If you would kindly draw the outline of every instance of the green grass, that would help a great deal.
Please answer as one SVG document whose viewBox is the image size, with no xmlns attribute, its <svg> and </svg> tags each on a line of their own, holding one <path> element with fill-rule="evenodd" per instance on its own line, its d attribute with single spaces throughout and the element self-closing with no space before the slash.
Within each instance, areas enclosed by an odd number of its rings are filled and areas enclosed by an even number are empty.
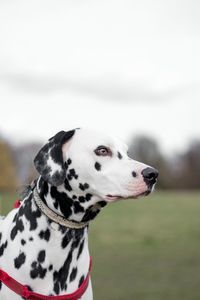
<svg viewBox="0 0 200 300">
<path fill-rule="evenodd" d="M 133 299 L 146 300 L 200 300 L 200 193 L 155 192 L 152 196 L 138 200 L 123 201 L 107 206 L 90 226 L 90 250 L 93 257 L 93 261 L 92 280 L 95 300 L 129 300 Z M 1 201 L 1 207 L 4 213 L 12 206 L 10 202 L 14 201 L 15 197 L 4 197 L 4 201 Z"/>
<path fill-rule="evenodd" d="M 90 247 L 93 257 L 94 264 L 93 271 L 93 281 L 95 300 L 105 299 L 110 300 L 136 299 L 145 300 L 200 300 L 200 193 L 157 193 L 149 197 L 144 199 L 121 202 L 106 207 L 91 227 L 90 234 Z"/>
<path fill-rule="evenodd" d="M 15 200 L 16 202 L 17 197 L 18 196 L 14 193 L 0 193 L 0 215 L 6 215 L 13 207 Z"/>
</svg>

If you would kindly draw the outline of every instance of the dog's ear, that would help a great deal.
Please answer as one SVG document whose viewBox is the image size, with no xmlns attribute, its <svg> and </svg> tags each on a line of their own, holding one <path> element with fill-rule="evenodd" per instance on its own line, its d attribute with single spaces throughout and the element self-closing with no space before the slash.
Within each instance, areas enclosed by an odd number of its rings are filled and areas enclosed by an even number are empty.
<svg viewBox="0 0 200 300">
<path fill-rule="evenodd" d="M 63 131 L 58 132 L 56 135 L 49 139 L 49 142 L 43 146 L 41 150 L 39 151 L 34 160 L 34 163 L 37 170 L 44 180 L 54 186 L 58 186 L 62 184 L 64 182 L 65 178 L 65 173 L 64 162 L 63 157 L 62 146 L 72 138 L 76 130 L 72 130 L 67 132 Z"/>
</svg>

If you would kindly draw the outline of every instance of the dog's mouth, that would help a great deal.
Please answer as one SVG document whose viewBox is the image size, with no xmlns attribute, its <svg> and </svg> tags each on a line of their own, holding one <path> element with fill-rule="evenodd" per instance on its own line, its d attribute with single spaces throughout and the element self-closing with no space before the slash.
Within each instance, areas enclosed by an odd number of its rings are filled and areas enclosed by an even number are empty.
<svg viewBox="0 0 200 300">
<path fill-rule="evenodd" d="M 149 189 L 144 192 L 139 193 L 135 195 L 126 196 L 116 195 L 112 195 L 110 194 L 106 195 L 106 200 L 109 202 L 113 202 L 119 200 L 132 198 L 130 199 L 136 199 L 142 196 L 147 196 L 151 193 L 151 189 Z"/>
</svg>

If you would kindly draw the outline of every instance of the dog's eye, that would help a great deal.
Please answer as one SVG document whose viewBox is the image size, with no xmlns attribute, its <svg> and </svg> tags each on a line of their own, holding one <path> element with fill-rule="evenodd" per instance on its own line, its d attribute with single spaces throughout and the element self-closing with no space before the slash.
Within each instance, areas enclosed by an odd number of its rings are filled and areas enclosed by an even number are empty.
<svg viewBox="0 0 200 300">
<path fill-rule="evenodd" d="M 112 156 L 112 154 L 111 150 L 107 147 L 103 146 L 98 146 L 94 151 L 96 155 L 101 156 Z"/>
</svg>

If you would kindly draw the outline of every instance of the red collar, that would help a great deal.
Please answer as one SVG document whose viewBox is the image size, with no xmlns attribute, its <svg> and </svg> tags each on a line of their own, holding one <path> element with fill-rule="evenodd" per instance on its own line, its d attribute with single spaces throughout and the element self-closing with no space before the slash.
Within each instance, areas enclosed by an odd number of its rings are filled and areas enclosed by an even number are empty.
<svg viewBox="0 0 200 300">
<path fill-rule="evenodd" d="M 23 285 L 7 274 L 7 273 L 0 269 L 0 281 L 6 285 L 7 287 L 17 294 L 26 299 L 35 300 L 76 300 L 80 299 L 85 292 L 88 286 L 90 277 L 90 273 L 92 265 L 92 259 L 90 256 L 90 264 L 89 271 L 85 279 L 79 288 L 74 292 L 69 294 L 58 296 L 47 296 L 37 293 L 35 293 L 29 290 L 26 285 Z"/>
<path fill-rule="evenodd" d="M 46 296 L 42 294 L 36 293 L 33 292 L 29 290 L 27 286 L 20 283 L 10 276 L 4 271 L 0 268 L 0 281 L 3 283 L 10 289 L 17 294 L 26 299 L 35 300 L 76 300 L 80 299 L 85 292 L 88 286 L 90 277 L 90 274 L 92 266 L 92 257 L 90 257 L 90 264 L 88 273 L 85 279 L 79 288 L 74 292 L 69 294 L 58 296 Z M 21 205 L 20 200 L 16 200 L 14 207 L 17 208 Z"/>
</svg>

